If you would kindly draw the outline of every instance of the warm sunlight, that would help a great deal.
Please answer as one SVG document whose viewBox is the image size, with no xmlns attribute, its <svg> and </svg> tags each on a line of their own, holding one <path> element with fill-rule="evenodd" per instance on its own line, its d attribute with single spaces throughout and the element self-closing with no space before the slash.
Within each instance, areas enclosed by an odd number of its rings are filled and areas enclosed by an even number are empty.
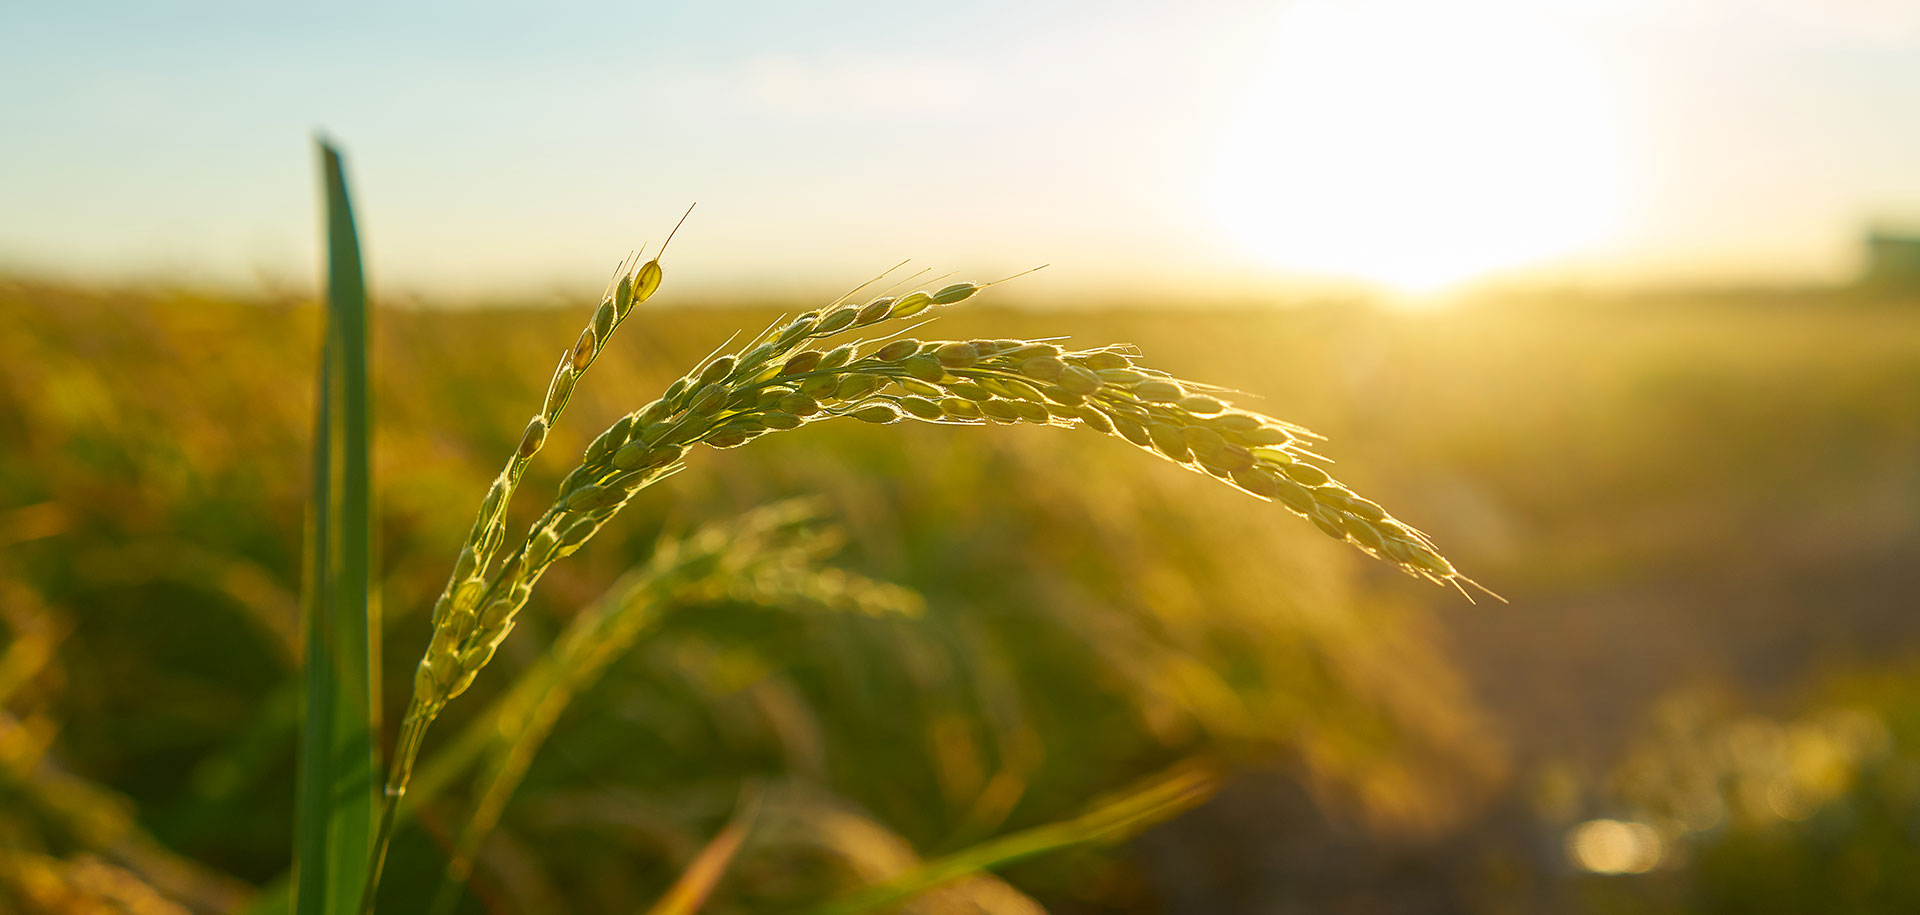
<svg viewBox="0 0 1920 915">
<path fill-rule="evenodd" d="M 1305 2 L 1289 9 L 1279 22 L 1269 69 L 1251 90 L 1214 166 L 1212 194 L 1217 217 L 1232 240 L 1266 263 L 1289 271 L 1360 279 L 1408 292 L 1427 292 L 1502 270 L 1568 255 L 1605 238 L 1617 223 L 1625 181 L 1623 155 L 1604 76 L 1590 49 L 1521 8 L 1371 1 L 1350 3 Z"/>
<path fill-rule="evenodd" d="M 1920 913 L 1920 613 L 1920 0 L 1271 0 L 973 3 L 460 3 L 31 3 L 0 4 L 0 727 L 0 915 L 478 915 L 620 911 L 678 915 L 1393 912 Z"/>
</svg>

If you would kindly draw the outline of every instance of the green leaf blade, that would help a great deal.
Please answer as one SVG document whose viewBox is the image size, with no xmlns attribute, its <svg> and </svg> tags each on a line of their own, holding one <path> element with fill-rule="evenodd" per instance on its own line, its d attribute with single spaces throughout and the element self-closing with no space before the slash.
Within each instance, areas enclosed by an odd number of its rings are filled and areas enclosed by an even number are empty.
<svg viewBox="0 0 1920 915">
<path fill-rule="evenodd" d="M 324 184 L 328 247 L 327 310 L 316 411 L 312 475 L 313 485 L 306 544 L 304 715 L 297 806 L 295 911 L 301 915 L 330 915 L 355 912 L 369 864 L 378 786 L 375 738 L 379 731 L 377 604 L 372 594 L 372 532 L 366 290 L 343 166 L 338 152 L 324 142 L 319 143 Z"/>
</svg>

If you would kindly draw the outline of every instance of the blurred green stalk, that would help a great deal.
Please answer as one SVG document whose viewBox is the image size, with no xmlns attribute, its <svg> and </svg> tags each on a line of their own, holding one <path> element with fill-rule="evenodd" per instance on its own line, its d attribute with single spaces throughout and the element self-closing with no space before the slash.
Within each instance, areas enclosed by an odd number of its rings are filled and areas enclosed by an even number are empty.
<svg viewBox="0 0 1920 915">
<path fill-rule="evenodd" d="M 893 908 L 921 894 L 944 885 L 1030 857 L 1083 844 L 1123 839 L 1200 804 L 1214 793 L 1218 778 L 1205 768 L 1183 765 L 1139 784 L 1118 796 L 1099 803 L 1079 816 L 1000 837 L 921 864 L 882 883 L 870 886 L 809 910 L 808 915 L 854 915 Z"/>
</svg>

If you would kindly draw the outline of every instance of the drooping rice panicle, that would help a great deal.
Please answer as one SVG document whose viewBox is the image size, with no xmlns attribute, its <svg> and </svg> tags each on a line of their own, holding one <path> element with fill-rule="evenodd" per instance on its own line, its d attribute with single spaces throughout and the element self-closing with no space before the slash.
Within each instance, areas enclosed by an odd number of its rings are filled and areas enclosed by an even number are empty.
<svg viewBox="0 0 1920 915">
<path fill-rule="evenodd" d="M 433 637 L 417 671 L 408 721 L 420 720 L 416 733 L 404 727 L 395 770 L 401 791 L 423 728 L 446 703 L 467 689 L 509 633 L 542 574 L 557 560 L 580 548 L 639 491 L 684 469 L 694 447 L 735 448 L 767 435 L 842 416 L 877 425 L 914 420 L 945 425 L 1030 424 L 1086 429 L 1119 437 L 1157 456 L 1218 479 L 1306 518 L 1320 530 L 1414 576 L 1460 589 L 1477 584 L 1457 571 L 1426 536 L 1329 476 L 1307 444 L 1321 437 L 1288 422 L 1233 406 L 1222 388 L 1184 380 L 1140 364 L 1141 350 L 1125 344 L 1071 351 L 1049 340 L 922 340 L 900 335 L 821 348 L 827 339 L 961 303 L 992 283 L 963 282 L 897 296 L 884 295 L 861 305 L 839 304 L 776 322 L 731 353 L 711 355 L 645 407 L 621 417 L 593 440 L 521 544 L 489 572 L 463 554 L 446 612 L 435 612 Z M 578 375 L 564 359 L 542 414 L 530 425 L 510 474 L 537 450 L 547 427 Z M 498 509 L 492 493 L 483 509 L 479 543 L 499 546 Z M 580 355 L 593 340 L 586 333 L 569 357 L 583 369 Z M 399 796 L 389 781 L 389 806 Z"/>
<path fill-rule="evenodd" d="M 1325 533 L 1417 576 L 1441 583 L 1468 583 L 1423 534 L 1330 477 L 1305 445 L 1318 437 L 1296 425 L 1230 406 L 1213 387 L 1182 381 L 1137 363 L 1139 350 L 1126 345 L 1068 352 L 1054 343 L 1023 340 L 921 340 L 899 337 L 863 353 L 855 342 L 823 350 L 805 344 L 966 299 L 981 287 L 963 282 L 942 289 L 802 315 L 759 335 L 736 353 L 716 356 L 670 386 L 661 398 L 615 422 L 587 448 L 580 464 L 563 480 L 555 501 L 486 586 L 473 616 L 437 632 L 429 656 L 431 702 L 442 703 L 463 691 L 508 633 L 537 580 L 553 562 L 579 548 L 637 492 L 681 469 L 694 446 L 734 449 L 764 435 L 842 416 L 878 425 L 905 420 L 957 425 L 1022 423 L 1083 428 L 1118 436 L 1165 459 L 1213 476 L 1303 516 Z"/>
</svg>

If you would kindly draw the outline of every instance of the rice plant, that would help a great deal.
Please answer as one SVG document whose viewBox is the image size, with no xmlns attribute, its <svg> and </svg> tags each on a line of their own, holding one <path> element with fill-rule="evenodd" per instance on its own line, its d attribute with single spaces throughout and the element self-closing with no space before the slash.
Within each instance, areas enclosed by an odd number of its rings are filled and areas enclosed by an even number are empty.
<svg viewBox="0 0 1920 915">
<path fill-rule="evenodd" d="M 560 353 L 542 402 L 486 494 L 431 613 L 431 639 L 418 665 L 379 805 L 378 826 L 368 841 L 366 818 L 350 805 L 329 815 L 326 828 L 303 826 L 298 912 L 339 911 L 343 886 L 360 873 L 359 910 L 373 911 L 384 859 L 428 729 L 444 708 L 469 688 L 511 631 L 542 575 L 556 562 L 582 547 L 640 492 L 697 464 L 701 448 L 732 449 L 768 435 L 838 418 L 879 425 L 914 422 L 960 427 L 1029 424 L 1118 436 L 1145 451 L 1284 507 L 1327 534 L 1418 578 L 1459 588 L 1477 585 L 1456 570 L 1425 535 L 1328 475 L 1313 447 L 1321 438 L 1301 427 L 1232 404 L 1232 391 L 1154 370 L 1131 343 L 1071 349 L 1059 339 L 920 339 L 911 333 L 1000 282 L 962 282 L 854 303 L 851 298 L 887 273 L 824 306 L 724 342 L 651 401 L 622 416 L 591 441 L 542 514 L 525 533 L 509 538 L 506 512 L 531 461 L 542 449 L 575 389 L 620 326 L 661 287 L 665 242 L 653 258 L 623 262 L 574 344 Z M 457 884 L 559 709 L 581 682 L 644 632 L 646 613 L 590 612 L 494 721 L 517 724 L 524 737 L 496 748 L 491 779 L 455 851 L 448 878 Z M 860 911 L 995 861 L 1019 857 L 1161 815 L 1200 793 L 1189 776 L 1145 788 L 1081 818 L 944 859 L 903 883 L 833 905 L 831 911 Z M 358 414 L 363 438 L 344 444 L 333 441 L 334 391 L 364 386 L 364 320 L 336 302 L 328 342 L 316 459 L 316 507 L 338 504 L 328 489 L 340 453 L 365 455 L 364 403 L 346 400 L 349 433 Z M 362 289 L 351 228 L 337 157 L 327 154 L 336 289 Z M 339 706 L 340 684 L 312 674 L 325 659 L 311 656 L 307 758 L 312 767 L 343 758 L 338 736 L 315 732 L 316 713 Z M 609 608 L 652 606 L 649 590 L 672 576 L 671 553 L 610 597 Z M 333 511 L 320 511 L 314 538 L 317 570 L 331 569 Z M 364 523 L 368 484 L 363 469 L 350 482 L 345 517 Z M 310 629 L 310 647 L 366 635 L 373 608 L 366 607 L 341 638 Z M 359 722 L 377 734 L 377 689 L 357 693 Z M 323 597 L 360 580 L 322 574 L 316 582 Z M 302 794 L 324 809 L 323 789 L 308 777 Z M 877 583 L 856 583 L 872 601 L 893 593 Z M 363 535 L 346 547 L 362 563 L 370 546 Z M 703 865 L 715 880 L 730 851 Z M 365 736 L 344 757 L 367 749 Z M 342 774 L 332 774 L 336 805 Z"/>
</svg>

